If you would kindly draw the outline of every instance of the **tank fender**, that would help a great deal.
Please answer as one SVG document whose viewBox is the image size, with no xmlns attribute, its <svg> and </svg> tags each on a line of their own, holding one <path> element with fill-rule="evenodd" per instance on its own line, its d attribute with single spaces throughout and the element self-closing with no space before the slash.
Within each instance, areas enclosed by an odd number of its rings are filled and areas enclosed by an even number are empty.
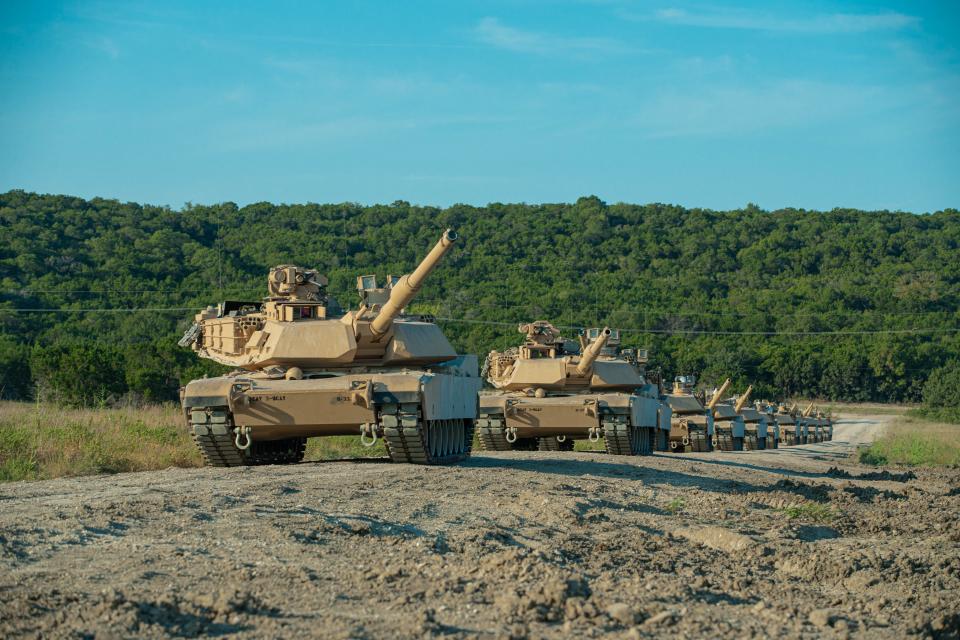
<svg viewBox="0 0 960 640">
<path fill-rule="evenodd" d="M 424 374 L 421 379 L 423 415 L 426 420 L 460 419 L 476 419 L 478 415 L 478 394 L 482 385 L 482 380 L 478 377 L 470 377 L 439 374 Z"/>
<path fill-rule="evenodd" d="M 672 418 L 672 408 L 665 402 L 660 402 L 658 407 L 659 429 L 669 432 L 671 428 Z"/>
<path fill-rule="evenodd" d="M 184 409 L 195 407 L 229 406 L 232 389 L 236 379 L 231 377 L 219 377 L 194 380 L 187 384 L 183 392 L 182 400 Z"/>
<path fill-rule="evenodd" d="M 732 437 L 737 438 L 743 438 L 745 434 L 745 423 L 741 416 L 737 416 L 732 422 Z"/>
<path fill-rule="evenodd" d="M 630 397 L 630 405 L 631 421 L 635 426 L 655 428 L 658 426 L 658 415 L 659 403 L 657 399 L 635 395 Z"/>
</svg>

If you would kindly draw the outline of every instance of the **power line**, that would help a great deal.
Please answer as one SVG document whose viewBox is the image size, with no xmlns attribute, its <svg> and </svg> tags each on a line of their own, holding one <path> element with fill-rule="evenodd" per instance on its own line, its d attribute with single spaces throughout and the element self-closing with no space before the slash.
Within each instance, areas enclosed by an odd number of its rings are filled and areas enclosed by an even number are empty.
<svg viewBox="0 0 960 640">
<path fill-rule="evenodd" d="M 830 335 L 904 334 L 915 333 L 951 333 L 960 332 L 960 328 L 930 328 L 908 329 L 854 330 L 796 331 L 718 331 L 710 330 L 654 329 L 620 328 L 620 333 L 639 333 L 681 335 L 745 335 L 768 336 L 794 335 L 799 336 Z M 515 327 L 521 323 L 514 322 L 492 321 L 445 317 L 434 317 L 437 321 L 496 326 Z M 568 325 L 554 325 L 557 329 L 570 330 L 581 330 L 589 327 Z M 604 323 L 597 323 L 590 326 L 599 326 Z"/>
<path fill-rule="evenodd" d="M 38 313 L 81 313 L 96 312 L 94 313 L 109 312 L 123 313 L 132 312 L 183 312 L 185 311 L 196 312 L 201 309 L 196 307 L 184 308 L 152 308 L 143 307 L 139 308 L 86 308 L 82 309 L 68 308 L 0 308 L 0 312 L 25 313 L 37 312 Z"/>
</svg>

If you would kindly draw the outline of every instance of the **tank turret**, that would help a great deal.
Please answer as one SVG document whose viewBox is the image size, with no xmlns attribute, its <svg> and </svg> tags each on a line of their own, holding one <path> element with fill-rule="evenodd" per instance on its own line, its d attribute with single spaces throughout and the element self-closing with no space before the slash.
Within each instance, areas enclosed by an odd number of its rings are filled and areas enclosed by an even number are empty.
<svg viewBox="0 0 960 640">
<path fill-rule="evenodd" d="M 253 371 L 269 367 L 326 368 L 352 368 L 358 366 L 421 365 L 444 362 L 456 358 L 456 353 L 436 324 L 400 316 L 428 276 L 457 239 L 455 231 L 447 230 L 426 257 L 411 274 L 396 278 L 389 276 L 386 288 L 377 288 L 376 276 L 368 275 L 357 278 L 361 302 L 359 309 L 343 313 L 326 293 L 327 279 L 314 270 L 284 264 L 270 270 L 267 296 L 262 302 L 226 302 L 198 313 L 194 324 L 181 341 L 184 346 L 190 345 L 201 357 Z"/>
<path fill-rule="evenodd" d="M 625 359 L 620 352 L 618 331 L 607 328 L 600 329 L 594 328 L 586 329 L 580 337 L 580 355 L 576 354 L 576 343 L 565 340 L 553 325 L 544 320 L 519 325 L 518 330 L 527 336 L 521 345 L 502 351 L 491 351 L 487 358 L 484 371 L 491 384 L 499 389 L 534 394 L 538 389 L 545 393 L 567 390 L 572 391 L 605 389 L 629 392 L 646 384 L 641 365 L 636 358 Z"/>
</svg>

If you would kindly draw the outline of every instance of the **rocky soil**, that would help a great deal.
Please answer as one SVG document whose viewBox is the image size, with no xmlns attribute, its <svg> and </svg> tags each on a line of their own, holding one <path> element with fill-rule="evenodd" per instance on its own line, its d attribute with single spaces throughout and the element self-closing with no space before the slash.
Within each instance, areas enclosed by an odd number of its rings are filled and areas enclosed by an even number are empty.
<svg viewBox="0 0 960 640">
<path fill-rule="evenodd" d="M 617 458 L 597 453 L 478 454 L 463 466 L 436 468 L 347 461 L 242 469 L 188 469 L 0 485 L 0 637 L 158 637 L 206 635 L 348 638 L 448 636 L 452 638 L 593 637 L 768 637 L 957 638 L 960 625 L 960 470 L 875 471 L 849 461 L 854 444 L 871 439 L 890 416 L 857 416 L 839 423 L 834 442 L 770 451 Z"/>
</svg>

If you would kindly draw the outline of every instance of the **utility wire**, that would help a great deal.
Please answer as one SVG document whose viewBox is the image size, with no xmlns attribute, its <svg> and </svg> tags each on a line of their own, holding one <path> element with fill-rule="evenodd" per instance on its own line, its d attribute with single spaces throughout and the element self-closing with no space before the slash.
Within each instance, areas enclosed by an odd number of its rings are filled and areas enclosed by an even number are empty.
<svg viewBox="0 0 960 640">
<path fill-rule="evenodd" d="M 682 335 L 746 335 L 769 336 L 794 335 L 801 336 L 826 335 L 852 335 L 885 334 L 934 333 L 951 333 L 960 332 L 960 328 L 929 328 L 907 329 L 853 330 L 797 331 L 730 331 L 708 330 L 657 329 L 620 328 L 620 333 L 640 333 Z M 492 321 L 445 317 L 435 317 L 436 321 L 510 327 L 515 327 L 521 323 L 514 322 Z M 568 325 L 554 325 L 557 329 L 570 330 L 580 330 L 589 327 Z M 601 322 L 591 326 L 601 326 Z"/>
</svg>

